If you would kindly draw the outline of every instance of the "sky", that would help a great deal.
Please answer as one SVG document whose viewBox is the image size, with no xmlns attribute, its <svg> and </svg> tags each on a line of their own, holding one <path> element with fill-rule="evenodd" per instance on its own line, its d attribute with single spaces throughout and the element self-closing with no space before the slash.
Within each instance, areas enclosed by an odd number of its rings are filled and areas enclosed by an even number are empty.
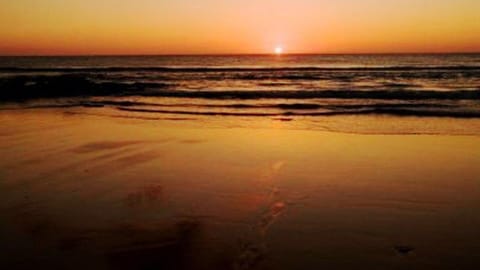
<svg viewBox="0 0 480 270">
<path fill-rule="evenodd" d="M 286 53 L 386 53 L 435 52 L 480 52 L 480 0 L 474 0 L 0 0 L 0 55 L 58 55 L 173 54 L 215 54 L 272 53 L 276 47 L 282 47 Z"/>
</svg>

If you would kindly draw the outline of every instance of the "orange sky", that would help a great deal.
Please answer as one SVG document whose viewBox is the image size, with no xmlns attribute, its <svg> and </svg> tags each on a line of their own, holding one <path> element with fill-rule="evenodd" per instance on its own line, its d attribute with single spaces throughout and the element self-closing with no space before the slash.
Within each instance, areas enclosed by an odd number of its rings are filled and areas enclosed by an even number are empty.
<svg viewBox="0 0 480 270">
<path fill-rule="evenodd" d="M 241 53 L 271 53 L 276 46 L 283 46 L 286 53 L 377 53 L 400 52 L 480 52 L 480 0 L 267 0 L 40 0 L 0 0 L 0 55 L 122 54 L 218 54 Z"/>
</svg>

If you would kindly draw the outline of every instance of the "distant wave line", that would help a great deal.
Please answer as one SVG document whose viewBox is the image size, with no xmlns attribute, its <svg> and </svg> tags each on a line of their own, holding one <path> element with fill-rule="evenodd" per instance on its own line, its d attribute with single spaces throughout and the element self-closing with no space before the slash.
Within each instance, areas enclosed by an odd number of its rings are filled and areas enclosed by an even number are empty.
<svg viewBox="0 0 480 270">
<path fill-rule="evenodd" d="M 21 107 L 21 109 L 35 109 L 58 108 L 91 107 L 91 108 L 111 106 L 122 107 L 132 107 L 137 108 L 141 107 L 170 108 L 192 108 L 225 109 L 242 109 L 246 110 L 255 109 L 270 109 L 293 110 L 302 110 L 307 111 L 324 109 L 325 110 L 359 110 L 375 108 L 383 108 L 387 109 L 396 108 L 428 108 L 443 109 L 456 108 L 456 106 L 448 104 L 418 103 L 389 103 L 359 104 L 329 104 L 307 103 L 275 103 L 267 104 L 263 103 L 257 104 L 235 103 L 221 104 L 182 103 L 157 103 L 133 101 L 127 101 L 103 100 L 101 101 L 84 101 L 72 102 L 70 101 L 63 103 L 56 102 L 52 104 L 46 104 L 26 106 Z M 13 108 L 1 108 L 0 110 L 9 110 Z"/>
<path fill-rule="evenodd" d="M 47 73 L 52 72 L 75 73 L 96 72 L 132 72 L 136 71 L 141 72 L 189 72 L 195 73 L 210 72 L 248 72 L 259 71 L 264 72 L 287 71 L 407 71 L 452 70 L 459 71 L 463 70 L 468 71 L 476 70 L 480 71 L 480 65 L 447 65 L 443 66 L 366 66 L 344 67 L 301 66 L 262 67 L 262 66 L 251 67 L 213 66 L 205 66 L 201 67 L 195 66 L 183 66 L 139 67 L 51 67 L 53 68 L 45 67 L 38 68 L 34 67 L 30 68 L 20 67 L 0 67 L 0 72 L 21 73 L 43 72 Z"/>
<path fill-rule="evenodd" d="M 388 90 L 376 90 L 372 91 L 352 90 L 334 90 L 286 91 L 204 91 L 158 90 L 137 94 L 148 96 L 166 97 L 187 98 L 218 99 L 308 99 L 322 98 L 351 99 L 382 99 L 389 100 L 393 99 L 402 100 L 425 100 L 429 99 L 448 100 L 475 100 L 480 99 L 480 90 L 435 91 L 427 90 L 406 90 L 402 91 Z"/>
</svg>

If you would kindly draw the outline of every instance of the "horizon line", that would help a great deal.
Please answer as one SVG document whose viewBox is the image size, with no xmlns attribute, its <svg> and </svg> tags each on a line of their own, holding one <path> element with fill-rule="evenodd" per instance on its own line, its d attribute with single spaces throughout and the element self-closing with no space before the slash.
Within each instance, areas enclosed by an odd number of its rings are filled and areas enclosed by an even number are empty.
<svg viewBox="0 0 480 270">
<path fill-rule="evenodd" d="M 465 52 L 454 51 L 450 52 L 375 52 L 353 53 L 352 52 L 346 53 L 283 53 L 280 55 L 272 53 L 208 53 L 202 54 L 202 53 L 158 54 L 85 54 L 14 54 L 10 55 L 6 54 L 0 54 L 0 57 L 126 57 L 161 56 L 275 56 L 279 57 L 284 56 L 313 56 L 317 55 L 319 56 L 323 55 L 328 56 L 353 55 L 459 55 L 480 54 L 480 51 L 471 51 Z"/>
</svg>

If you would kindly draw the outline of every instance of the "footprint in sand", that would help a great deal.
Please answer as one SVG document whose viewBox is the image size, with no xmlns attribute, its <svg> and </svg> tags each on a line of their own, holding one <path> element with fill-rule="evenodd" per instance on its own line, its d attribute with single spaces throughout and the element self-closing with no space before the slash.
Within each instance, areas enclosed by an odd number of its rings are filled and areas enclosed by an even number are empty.
<svg viewBox="0 0 480 270">
<path fill-rule="evenodd" d="M 280 201 L 271 205 L 269 209 L 264 213 L 259 222 L 255 227 L 255 231 L 256 237 L 251 241 L 244 241 L 240 244 L 240 248 L 238 256 L 234 263 L 234 270 L 241 270 L 252 269 L 258 264 L 265 259 L 267 253 L 267 249 L 265 241 L 265 235 L 267 231 L 269 226 L 273 224 L 278 217 L 286 210 L 286 203 Z"/>
<path fill-rule="evenodd" d="M 272 205 L 268 211 L 264 214 L 259 222 L 258 227 L 261 233 L 265 234 L 269 227 L 269 226 L 273 224 L 277 219 L 286 209 L 286 203 L 282 202 L 277 202 Z"/>
<path fill-rule="evenodd" d="M 247 243 L 243 243 L 240 247 L 240 251 L 239 255 L 234 263 L 234 270 L 244 270 L 251 269 L 265 258 L 266 250 L 265 245 L 261 244 Z"/>
</svg>

